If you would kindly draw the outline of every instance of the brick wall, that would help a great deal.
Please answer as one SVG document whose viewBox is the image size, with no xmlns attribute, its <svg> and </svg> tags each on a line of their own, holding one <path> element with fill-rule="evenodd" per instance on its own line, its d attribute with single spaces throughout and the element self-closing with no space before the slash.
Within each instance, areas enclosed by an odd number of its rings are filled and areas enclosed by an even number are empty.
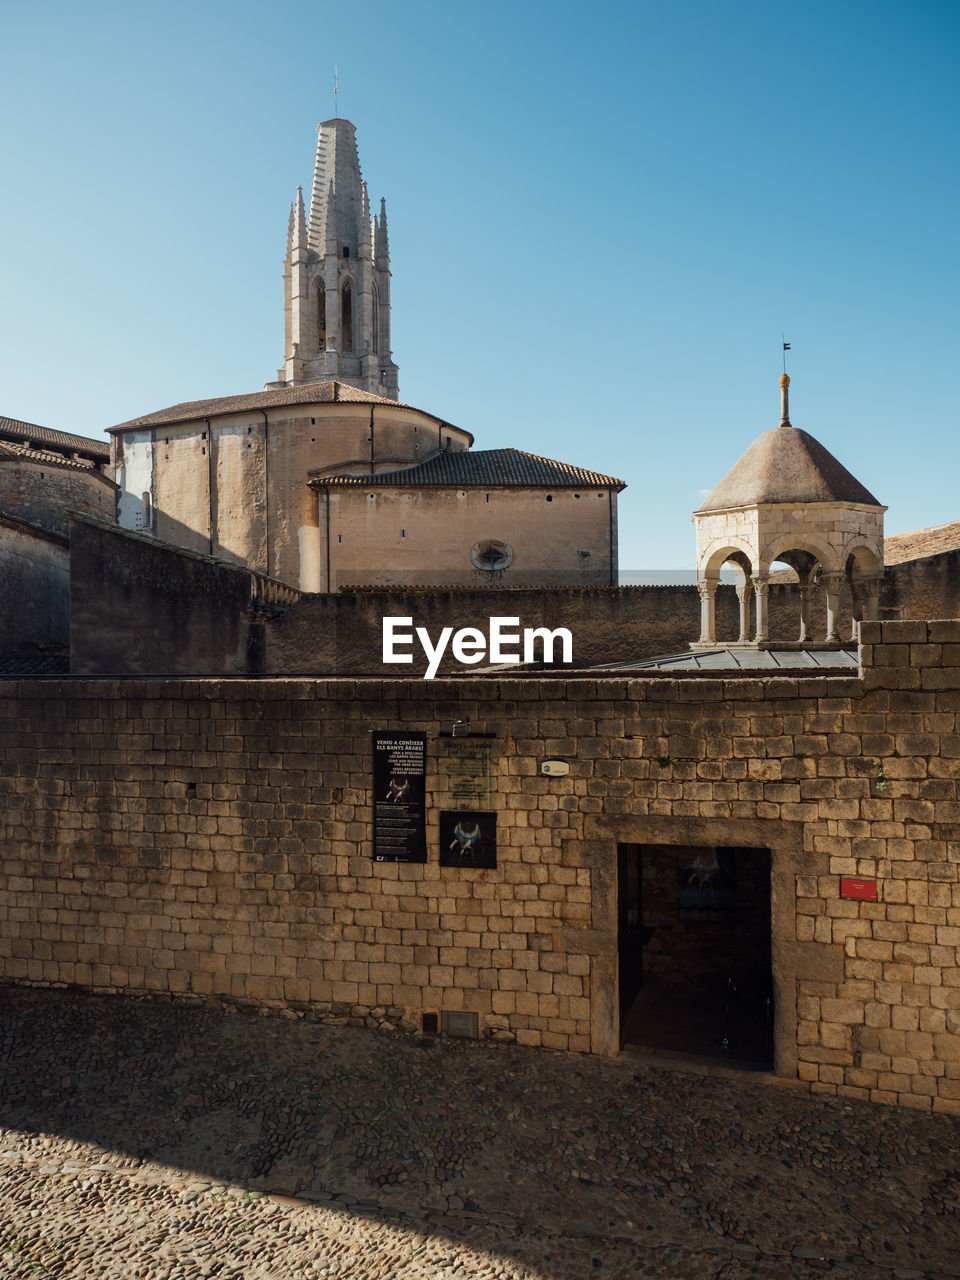
<svg viewBox="0 0 960 1280">
<path fill-rule="evenodd" d="M 414 1024 L 422 1011 L 472 1009 L 486 1033 L 564 1049 L 612 1053 L 617 1050 L 617 843 L 770 848 L 777 1071 L 823 1091 L 960 1113 L 960 795 L 960 622 L 865 624 L 863 678 L 512 680 L 165 680 L 0 682 L 0 975 L 18 981 L 81 984 L 99 989 L 191 993 L 309 1007 L 335 1020 L 402 1015 Z M 437 734 L 465 716 L 490 734 L 498 752 L 498 866 L 490 871 L 438 867 L 435 799 Z M 370 730 L 420 728 L 429 734 L 427 864 L 372 863 Z M 878 902 L 840 898 L 844 875 L 878 880 Z M 544 777 L 538 763 L 548 755 L 570 760 L 569 777 Z"/>
</svg>

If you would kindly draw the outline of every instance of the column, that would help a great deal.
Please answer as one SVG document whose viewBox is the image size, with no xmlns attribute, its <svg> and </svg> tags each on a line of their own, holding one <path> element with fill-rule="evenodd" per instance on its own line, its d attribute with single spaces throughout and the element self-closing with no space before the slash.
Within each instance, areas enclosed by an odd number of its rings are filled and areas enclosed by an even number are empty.
<svg viewBox="0 0 960 1280">
<path fill-rule="evenodd" d="M 706 579 L 697 582 L 697 586 L 701 603 L 701 627 L 699 643 L 703 645 L 711 645 L 716 643 L 715 600 L 717 580 Z"/>
<path fill-rule="evenodd" d="M 751 588 L 749 582 L 745 580 L 742 584 L 738 585 L 736 589 L 739 606 L 739 632 L 738 643 L 747 644 L 750 640 L 750 606 Z"/>
<path fill-rule="evenodd" d="M 814 588 L 812 583 L 804 582 L 799 585 L 800 599 L 800 621 L 799 642 L 804 643 L 809 639 L 810 631 L 811 606 Z"/>
<path fill-rule="evenodd" d="M 756 615 L 756 627 L 755 640 L 757 644 L 766 642 L 768 638 L 768 601 L 769 583 L 767 578 L 756 575 L 751 580 L 754 588 Z"/>
<path fill-rule="evenodd" d="M 827 624 L 825 641 L 829 644 L 838 643 L 838 627 L 840 607 L 840 593 L 843 579 L 841 574 L 833 573 L 824 575 L 822 579 L 826 590 L 826 606 Z"/>
<path fill-rule="evenodd" d="M 866 580 L 865 584 L 866 594 L 866 600 L 864 612 L 864 620 L 873 621 L 879 619 L 879 602 L 882 583 L 882 576 L 877 576 Z"/>
</svg>

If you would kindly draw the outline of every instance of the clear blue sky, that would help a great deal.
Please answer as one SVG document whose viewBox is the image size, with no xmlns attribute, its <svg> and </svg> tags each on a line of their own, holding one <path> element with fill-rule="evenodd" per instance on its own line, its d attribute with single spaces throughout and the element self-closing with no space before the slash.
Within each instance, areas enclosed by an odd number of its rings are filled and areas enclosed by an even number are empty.
<svg viewBox="0 0 960 1280">
<path fill-rule="evenodd" d="M 0 413 L 85 434 L 182 400 L 256 390 L 275 375 L 283 354 L 281 267 L 289 202 L 299 182 L 308 187 L 317 122 L 333 114 L 332 66 L 340 65 L 340 111 L 357 125 L 362 167 L 373 197 L 387 196 L 393 263 L 393 337 L 403 399 L 474 431 L 480 449 L 512 445 L 622 477 L 620 565 L 626 569 L 691 567 L 695 559 L 691 511 L 757 435 L 778 422 L 781 330 L 790 342 L 792 422 L 814 434 L 886 504 L 888 533 L 960 518 L 957 359 L 960 4 L 955 0 L 811 0 L 695 0 L 454 2 L 122 3 L 3 3 L 4 74 L 0 83 Z"/>
</svg>

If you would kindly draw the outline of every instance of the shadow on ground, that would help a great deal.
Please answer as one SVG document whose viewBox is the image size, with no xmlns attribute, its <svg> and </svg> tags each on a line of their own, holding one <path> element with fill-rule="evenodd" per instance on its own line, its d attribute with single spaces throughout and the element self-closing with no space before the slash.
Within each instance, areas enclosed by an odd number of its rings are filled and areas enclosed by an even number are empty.
<svg viewBox="0 0 960 1280">
<path fill-rule="evenodd" d="M 136 1161 L 177 1167 L 211 1181 L 337 1204 L 372 1220 L 408 1219 L 428 1230 L 515 1258 L 543 1276 L 560 1260 L 581 1264 L 585 1275 L 639 1275 L 643 1260 L 667 1258 L 672 1246 L 717 1263 L 690 1273 L 704 1276 L 803 1275 L 812 1256 L 935 1272 L 960 1260 L 960 1121 L 807 1094 L 774 1086 L 670 1072 L 624 1060 L 614 1062 L 486 1043 L 431 1039 L 116 997 L 0 986 L 0 1124 L 6 1128 L 68 1137 Z"/>
</svg>

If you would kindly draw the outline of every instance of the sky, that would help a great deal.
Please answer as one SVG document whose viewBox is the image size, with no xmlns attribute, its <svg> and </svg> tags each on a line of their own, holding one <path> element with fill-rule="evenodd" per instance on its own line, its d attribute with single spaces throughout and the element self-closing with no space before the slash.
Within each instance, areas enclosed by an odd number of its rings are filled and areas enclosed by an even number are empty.
<svg viewBox="0 0 960 1280">
<path fill-rule="evenodd" d="M 268 2 L 0 0 L 4 69 L 0 90 L 0 414 L 84 435 L 181 401 L 260 390 L 283 362 L 282 268 L 289 204 L 299 183 L 309 190 L 317 123 L 334 115 L 334 66 L 339 68 L 338 114 L 353 120 L 373 203 L 386 196 L 390 227 L 394 350 L 402 399 L 472 431 L 479 449 L 512 446 L 620 477 L 620 567 L 670 571 L 696 564 L 692 512 L 759 433 L 777 425 L 783 337 L 790 342 L 791 422 L 812 433 L 886 505 L 887 534 L 960 519 L 960 415 L 957 410 L 960 5 L 954 0 L 654 0 L 557 0 Z"/>
</svg>

